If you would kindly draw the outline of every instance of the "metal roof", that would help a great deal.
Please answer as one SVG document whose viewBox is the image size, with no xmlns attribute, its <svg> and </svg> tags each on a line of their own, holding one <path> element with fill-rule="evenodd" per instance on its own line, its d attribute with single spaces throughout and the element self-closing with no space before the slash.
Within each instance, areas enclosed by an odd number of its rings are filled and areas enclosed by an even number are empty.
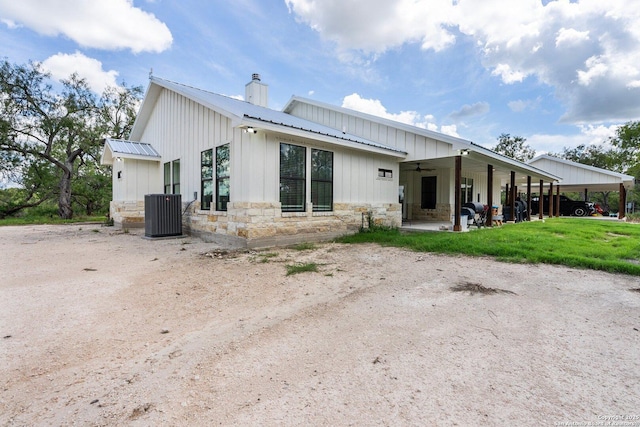
<svg viewBox="0 0 640 427">
<path fill-rule="evenodd" d="M 362 146 L 366 146 L 389 151 L 406 156 L 406 152 L 391 146 L 380 143 L 297 117 L 287 113 L 263 107 L 244 101 L 156 77 L 152 77 L 150 82 L 180 94 L 213 110 L 231 118 L 235 126 L 250 125 L 255 126 L 256 119 L 266 124 L 282 127 L 281 132 L 286 133 L 292 129 L 325 137 L 329 137 Z M 312 134 L 307 136 L 313 138 Z"/>
<path fill-rule="evenodd" d="M 115 139 L 106 139 L 104 144 L 108 145 L 114 155 L 131 155 L 135 156 L 159 158 L 162 156 L 149 144 L 145 143 Z"/>
</svg>

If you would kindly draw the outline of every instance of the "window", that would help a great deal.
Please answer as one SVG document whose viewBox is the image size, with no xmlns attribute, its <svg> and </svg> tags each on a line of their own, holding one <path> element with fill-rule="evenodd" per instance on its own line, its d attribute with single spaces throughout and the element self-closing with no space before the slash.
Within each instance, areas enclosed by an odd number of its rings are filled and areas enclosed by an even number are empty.
<svg viewBox="0 0 640 427">
<path fill-rule="evenodd" d="M 462 177 L 461 180 L 461 205 L 469 202 L 473 202 L 473 178 L 466 178 Z"/>
<path fill-rule="evenodd" d="M 305 212 L 306 187 L 306 151 L 305 147 L 282 143 L 280 145 L 280 196 L 281 208 L 283 212 Z"/>
<path fill-rule="evenodd" d="M 221 211 L 227 211 L 227 205 L 230 199 L 230 156 L 229 143 L 216 148 L 216 210 Z"/>
<path fill-rule="evenodd" d="M 165 164 L 164 162 L 164 194 L 171 194 L 171 164 L 170 162 L 166 162 Z"/>
<path fill-rule="evenodd" d="M 172 172 L 173 186 L 173 194 L 180 194 L 180 159 L 172 161 L 172 165 L 173 173 Z"/>
<path fill-rule="evenodd" d="M 436 209 L 436 196 L 437 180 L 435 176 L 431 177 L 422 177 L 421 196 L 421 209 Z"/>
<path fill-rule="evenodd" d="M 213 173 L 213 150 L 209 149 L 201 152 L 201 210 L 209 210 L 210 208 L 213 197 L 213 183 L 212 179 Z"/>
<path fill-rule="evenodd" d="M 392 170 L 378 168 L 378 177 L 381 178 L 392 178 L 393 176 Z"/>
<path fill-rule="evenodd" d="M 313 211 L 331 211 L 333 198 L 333 152 L 313 149 L 311 151 L 311 198 L 313 206 Z"/>
</svg>

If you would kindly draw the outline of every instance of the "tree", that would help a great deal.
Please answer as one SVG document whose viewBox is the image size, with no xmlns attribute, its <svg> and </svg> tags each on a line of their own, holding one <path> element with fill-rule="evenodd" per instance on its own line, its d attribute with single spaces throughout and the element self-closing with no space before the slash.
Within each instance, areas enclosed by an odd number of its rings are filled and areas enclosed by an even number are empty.
<svg viewBox="0 0 640 427">
<path fill-rule="evenodd" d="M 564 146 L 563 153 L 554 155 L 575 162 L 600 168 L 617 172 L 623 172 L 623 168 L 620 159 L 620 153 L 614 149 L 605 147 L 604 145 L 588 145 L 582 144 L 572 149 L 565 147 Z"/>
<path fill-rule="evenodd" d="M 61 91 L 56 94 L 50 81 L 50 75 L 42 70 L 39 64 L 31 62 L 27 65 L 13 65 L 5 60 L 0 63 L 0 149 L 2 166 L 8 164 L 6 160 L 19 158 L 25 165 L 40 165 L 37 169 L 23 167 L 23 173 L 31 173 L 35 170 L 42 171 L 42 164 L 47 165 L 53 173 L 48 182 L 42 181 L 39 186 L 40 198 L 56 196 L 59 216 L 65 219 L 73 218 L 73 203 L 80 200 L 73 197 L 73 190 L 78 191 L 82 186 L 74 185 L 74 179 L 88 180 L 91 174 L 105 175 L 106 171 L 100 168 L 98 159 L 104 137 L 123 137 L 130 131 L 142 88 L 109 88 L 99 99 L 89 88 L 87 82 L 74 74 L 68 79 L 61 81 Z M 94 201 L 86 200 L 82 205 L 88 211 L 93 211 Z M 86 197 L 100 193 L 89 187 L 85 193 Z M 105 179 L 95 179 L 100 185 L 104 185 Z M 34 177 L 22 176 L 25 181 Z"/>
<path fill-rule="evenodd" d="M 491 150 L 511 158 L 522 162 L 526 162 L 532 159 L 535 155 L 535 150 L 525 144 L 526 142 L 526 138 L 503 133 L 498 138 L 498 144 Z"/>
<path fill-rule="evenodd" d="M 619 127 L 616 131 L 616 136 L 611 138 L 610 139 L 611 145 L 617 150 L 621 169 L 626 173 L 637 170 L 640 171 L 640 121 L 631 121 Z M 640 178 L 637 174 L 635 178 Z"/>
</svg>

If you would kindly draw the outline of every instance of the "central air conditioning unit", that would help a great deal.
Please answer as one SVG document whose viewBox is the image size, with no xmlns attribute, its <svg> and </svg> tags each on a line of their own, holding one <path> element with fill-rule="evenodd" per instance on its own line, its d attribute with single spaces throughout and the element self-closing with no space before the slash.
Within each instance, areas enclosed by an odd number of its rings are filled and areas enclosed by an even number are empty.
<svg viewBox="0 0 640 427">
<path fill-rule="evenodd" d="M 182 235 L 181 194 L 151 194 L 145 196 L 145 237 L 155 238 L 160 237 L 178 236 Z"/>
</svg>

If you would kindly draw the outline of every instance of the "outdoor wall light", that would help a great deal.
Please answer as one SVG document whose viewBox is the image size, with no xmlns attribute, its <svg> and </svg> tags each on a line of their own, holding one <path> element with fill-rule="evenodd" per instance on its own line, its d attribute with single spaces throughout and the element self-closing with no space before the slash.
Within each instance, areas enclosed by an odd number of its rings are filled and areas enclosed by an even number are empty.
<svg viewBox="0 0 640 427">
<path fill-rule="evenodd" d="M 122 160 L 122 158 L 121 157 L 117 157 L 116 160 L 116 161 L 121 162 Z"/>
<path fill-rule="evenodd" d="M 462 149 L 461 151 L 460 149 L 460 154 L 464 156 L 467 156 L 469 154 L 469 150 L 467 149 Z"/>
<path fill-rule="evenodd" d="M 246 134 L 247 133 L 253 134 L 257 133 L 257 130 L 254 128 L 250 126 L 248 127 L 244 130 Z"/>
</svg>

